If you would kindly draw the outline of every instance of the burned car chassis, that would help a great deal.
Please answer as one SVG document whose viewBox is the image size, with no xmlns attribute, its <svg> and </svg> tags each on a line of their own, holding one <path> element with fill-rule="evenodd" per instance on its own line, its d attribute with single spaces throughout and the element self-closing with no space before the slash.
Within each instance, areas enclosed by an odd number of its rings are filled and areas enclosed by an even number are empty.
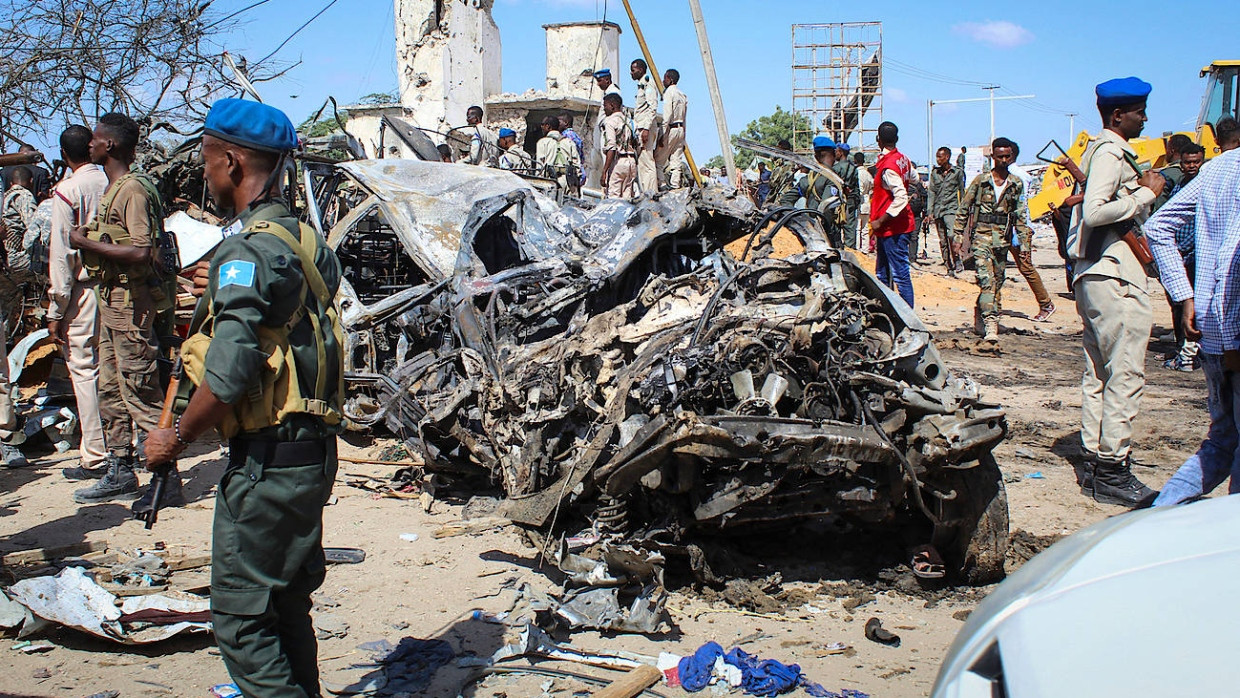
<svg viewBox="0 0 1240 698">
<path fill-rule="evenodd" d="M 948 374 L 924 327 L 905 304 L 846 254 L 831 248 L 813 211 L 781 210 L 764 215 L 727 190 L 677 191 L 652 199 L 559 206 L 506 172 L 418 162 L 368 161 L 341 165 L 365 198 L 339 218 L 329 238 L 338 249 L 354 249 L 377 219 L 399 239 L 418 271 L 390 293 L 359 294 L 357 288 L 390 271 L 347 264 L 340 300 L 348 342 L 349 418 L 361 428 L 385 426 L 423 456 L 426 469 L 497 484 L 505 497 L 497 514 L 550 535 L 587 529 L 652 551 L 683 544 L 697 534 L 745 532 L 839 515 L 877 524 L 912 519 L 932 523 L 934 539 L 964 582 L 989 582 L 1001 576 L 1007 541 L 1007 497 L 991 451 L 1007 432 L 1003 410 L 981 401 L 973 383 Z M 783 259 L 768 255 L 779 231 L 796 236 L 806 251 Z M 723 246 L 742 240 L 744 254 L 729 253 Z"/>
</svg>

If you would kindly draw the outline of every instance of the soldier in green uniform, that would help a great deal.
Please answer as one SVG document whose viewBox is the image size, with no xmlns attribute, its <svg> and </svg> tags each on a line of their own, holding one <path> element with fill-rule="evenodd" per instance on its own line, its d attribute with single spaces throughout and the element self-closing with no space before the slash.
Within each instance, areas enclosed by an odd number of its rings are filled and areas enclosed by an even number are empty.
<svg viewBox="0 0 1240 698">
<path fill-rule="evenodd" d="M 929 193 L 929 219 L 938 231 L 942 259 L 949 275 L 954 277 L 964 269 L 960 254 L 962 239 L 954 233 L 956 216 L 962 194 L 964 174 L 958 167 L 953 167 L 950 162 L 951 152 L 948 147 L 940 147 L 936 153 L 936 167 L 932 168 L 930 175 Z"/>
<path fill-rule="evenodd" d="M 857 249 L 856 224 L 861 196 L 858 178 L 859 174 L 856 165 L 849 160 L 850 146 L 846 143 L 839 143 L 836 147 L 836 163 L 833 169 L 840 177 L 844 185 L 845 222 L 843 226 L 843 242 L 846 247 Z"/>
<path fill-rule="evenodd" d="M 216 103 L 207 116 L 202 147 L 207 185 L 219 208 L 236 213 L 206 272 L 194 281 L 206 287 L 181 354 L 187 376 L 194 385 L 192 396 L 173 428 L 152 431 L 146 447 L 151 468 L 171 461 L 190 443 L 215 426 L 229 439 L 230 459 L 217 490 L 213 531 L 211 601 L 215 636 L 229 673 L 247 698 L 320 696 L 315 635 L 310 616 L 310 595 L 325 579 L 325 561 L 322 546 L 322 509 L 330 495 L 337 466 L 336 436 L 342 428 L 343 367 L 340 328 L 333 301 L 342 273 L 338 259 L 314 229 L 298 223 L 277 187 L 289 152 L 298 146 L 296 131 L 282 111 L 257 103 L 227 98 Z"/>
<path fill-rule="evenodd" d="M 1005 278 L 1004 270 L 1012 241 L 1013 230 L 1018 235 L 1023 248 L 1032 237 L 1032 233 L 1025 221 L 1022 181 L 1009 173 L 1008 168 L 1014 161 L 1016 149 L 1014 142 L 1001 136 L 992 142 L 992 157 L 994 164 L 991 172 L 978 175 L 969 185 L 959 205 L 954 225 L 954 235 L 961 238 L 970 216 L 976 214 L 976 222 L 972 239 L 972 247 L 979 289 L 976 311 L 975 329 L 988 341 L 998 341 L 1002 286 Z"/>
<path fill-rule="evenodd" d="M 769 207 L 784 206 L 790 206 L 795 204 L 800 195 L 797 186 L 798 175 L 797 166 L 785 160 L 776 159 L 772 168 L 772 173 L 770 181 L 770 193 L 766 201 Z M 780 140 L 777 147 L 782 150 L 792 153 L 792 145 L 786 140 Z"/>
</svg>

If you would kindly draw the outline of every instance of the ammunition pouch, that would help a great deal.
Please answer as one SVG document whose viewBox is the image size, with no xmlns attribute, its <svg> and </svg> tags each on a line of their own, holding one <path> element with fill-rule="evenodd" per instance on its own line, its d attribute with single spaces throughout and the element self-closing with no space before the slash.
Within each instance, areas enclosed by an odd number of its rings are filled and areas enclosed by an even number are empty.
<svg viewBox="0 0 1240 698">
<path fill-rule="evenodd" d="M 977 216 L 977 222 L 982 223 L 1005 226 L 1009 224 L 1010 220 L 1009 214 L 993 214 L 979 213 Z"/>
<path fill-rule="evenodd" d="M 314 229 L 302 223 L 300 241 L 279 224 L 260 220 L 245 229 L 242 234 L 271 234 L 282 239 L 299 258 L 305 278 L 301 291 L 301 304 L 288 321 L 281 327 L 260 326 L 257 333 L 260 350 L 267 358 L 258 382 L 221 422 L 219 428 L 224 438 L 232 438 L 241 433 L 257 431 L 281 424 L 289 415 L 306 414 L 317 417 L 330 427 L 342 424 L 343 372 L 339 373 L 337 385 L 327 385 L 325 332 L 332 332 L 339 350 L 343 351 L 343 333 L 332 297 L 314 262 L 314 251 L 318 248 Z M 207 311 L 180 349 L 186 377 L 196 388 L 205 380 L 207 354 L 212 338 L 214 318 L 210 310 L 212 300 L 208 297 L 203 299 Z M 298 364 L 289 340 L 290 333 L 302 322 L 310 322 L 317 350 L 317 367 L 314 392 L 309 395 L 303 395 L 301 377 L 309 368 Z M 314 299 L 307 298 L 308 291 L 313 293 Z"/>
<path fill-rule="evenodd" d="M 124 288 L 126 292 L 125 307 L 132 306 L 132 291 L 139 287 L 145 287 L 153 302 L 155 312 L 164 312 L 174 308 L 176 295 L 176 273 L 179 268 L 179 253 L 175 235 L 163 229 L 162 205 L 154 182 L 146 175 L 129 173 L 114 184 L 100 202 L 98 215 L 87 227 L 87 238 L 94 241 L 118 245 L 131 245 L 132 241 L 128 230 L 121 226 L 104 222 L 109 216 L 116 194 L 127 179 L 135 179 L 146 189 L 149 208 L 148 213 L 154 238 L 150 263 L 138 265 L 123 265 L 85 250 L 81 251 L 82 264 L 90 277 L 99 282 L 99 293 L 104 296 L 113 288 Z"/>
</svg>

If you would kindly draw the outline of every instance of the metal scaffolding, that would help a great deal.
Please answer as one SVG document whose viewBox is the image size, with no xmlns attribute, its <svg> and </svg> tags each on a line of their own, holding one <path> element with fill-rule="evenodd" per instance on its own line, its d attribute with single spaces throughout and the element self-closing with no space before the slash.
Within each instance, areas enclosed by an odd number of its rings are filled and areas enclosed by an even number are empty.
<svg viewBox="0 0 1240 698">
<path fill-rule="evenodd" d="M 794 128 L 794 149 L 807 150 L 813 137 L 825 133 L 838 142 L 847 142 L 855 148 L 874 150 L 877 127 L 883 121 L 882 76 L 882 22 L 863 22 L 859 23 L 799 24 L 792 25 L 792 111 L 808 118 L 808 129 L 800 118 Z"/>
</svg>

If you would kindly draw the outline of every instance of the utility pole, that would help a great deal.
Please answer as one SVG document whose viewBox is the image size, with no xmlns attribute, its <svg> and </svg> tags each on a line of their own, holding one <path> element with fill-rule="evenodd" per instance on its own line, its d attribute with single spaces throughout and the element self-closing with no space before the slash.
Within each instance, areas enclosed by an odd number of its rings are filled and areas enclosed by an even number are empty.
<svg viewBox="0 0 1240 698">
<path fill-rule="evenodd" d="M 994 103 L 995 99 L 994 94 L 995 90 L 999 89 L 1000 85 L 991 85 L 981 88 L 989 91 L 990 125 L 990 141 L 993 142 L 995 138 L 995 114 Z"/>
<path fill-rule="evenodd" d="M 1074 124 L 1076 113 L 1069 113 L 1065 115 L 1069 118 L 1069 137 L 1067 141 L 1068 148 L 1070 148 L 1074 142 L 1076 135 Z"/>
<path fill-rule="evenodd" d="M 735 186 L 737 182 L 737 174 L 735 161 L 731 145 L 713 59 L 699 0 L 688 0 L 696 31 L 718 131 L 721 149 L 730 183 Z"/>
<path fill-rule="evenodd" d="M 989 97 L 981 98 L 970 98 L 946 100 L 928 100 L 928 104 L 927 108 L 928 114 L 928 133 L 932 138 L 933 130 L 933 106 L 941 104 L 962 103 L 990 101 L 991 131 L 991 142 L 993 142 L 995 133 L 994 118 L 994 101 L 1026 99 L 1033 99 L 1037 95 L 1028 95 L 1006 96 L 995 97 L 992 91 Z"/>
<path fill-rule="evenodd" d="M 631 6 L 630 0 L 623 0 L 624 5 L 636 38 L 642 51 L 658 93 L 662 97 L 665 89 L 661 79 L 661 75 L 657 69 L 652 56 Z M 690 150 L 687 142 L 684 147 L 684 155 L 692 177 L 701 188 L 705 184 Z"/>
</svg>

